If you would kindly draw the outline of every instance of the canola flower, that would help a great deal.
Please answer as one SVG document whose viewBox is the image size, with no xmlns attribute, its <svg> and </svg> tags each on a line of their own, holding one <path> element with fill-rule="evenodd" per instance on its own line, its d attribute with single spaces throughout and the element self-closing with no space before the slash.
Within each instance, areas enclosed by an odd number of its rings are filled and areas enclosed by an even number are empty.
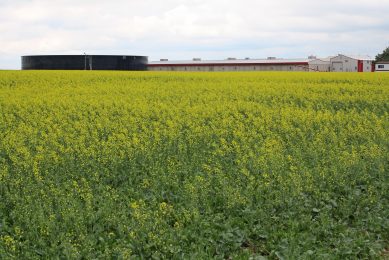
<svg viewBox="0 0 389 260">
<path fill-rule="evenodd" d="M 389 232 L 389 74 L 270 73 L 260 72 L 217 73 L 20 71 L 1 71 L 0 76 L 0 259 L 67 258 L 71 259 L 86 258 L 174 258 L 205 259 L 214 258 L 325 259 L 388 258 Z"/>
</svg>

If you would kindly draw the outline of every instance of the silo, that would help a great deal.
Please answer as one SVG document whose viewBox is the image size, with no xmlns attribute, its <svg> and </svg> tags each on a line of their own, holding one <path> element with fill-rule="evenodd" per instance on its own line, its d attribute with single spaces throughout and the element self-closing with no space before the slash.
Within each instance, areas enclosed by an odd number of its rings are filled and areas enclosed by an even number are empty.
<svg viewBox="0 0 389 260">
<path fill-rule="evenodd" d="M 140 71 L 147 70 L 148 60 L 148 56 L 120 55 L 36 55 L 32 56 L 21 56 L 22 70 L 115 70 Z"/>
</svg>

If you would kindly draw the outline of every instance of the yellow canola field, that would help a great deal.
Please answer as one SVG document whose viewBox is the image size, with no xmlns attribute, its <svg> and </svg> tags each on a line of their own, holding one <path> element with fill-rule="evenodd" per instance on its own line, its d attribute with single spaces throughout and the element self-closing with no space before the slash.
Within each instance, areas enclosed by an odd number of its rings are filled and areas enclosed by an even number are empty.
<svg viewBox="0 0 389 260">
<path fill-rule="evenodd" d="M 274 72 L 208 73 L 54 71 L 0 71 L 0 258 L 76 258 L 180 258 L 198 259 L 221 258 L 247 259 L 251 257 L 277 259 L 388 258 L 389 229 L 389 74 L 369 73 L 278 73 Z"/>
</svg>

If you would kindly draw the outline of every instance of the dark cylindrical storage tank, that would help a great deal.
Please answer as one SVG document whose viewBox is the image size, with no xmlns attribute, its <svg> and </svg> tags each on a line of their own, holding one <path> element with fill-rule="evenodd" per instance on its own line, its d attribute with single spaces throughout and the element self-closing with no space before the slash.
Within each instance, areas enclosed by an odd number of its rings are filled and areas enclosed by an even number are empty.
<svg viewBox="0 0 389 260">
<path fill-rule="evenodd" d="M 32 56 L 21 56 L 22 70 L 121 70 L 142 71 L 147 70 L 148 60 L 148 56 L 117 55 L 36 55 Z"/>
</svg>

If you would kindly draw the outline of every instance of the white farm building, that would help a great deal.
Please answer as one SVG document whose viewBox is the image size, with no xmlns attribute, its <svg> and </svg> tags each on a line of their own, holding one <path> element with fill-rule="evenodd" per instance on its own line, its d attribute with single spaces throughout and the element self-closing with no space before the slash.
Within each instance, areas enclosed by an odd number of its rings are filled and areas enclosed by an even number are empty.
<svg viewBox="0 0 389 260">
<path fill-rule="evenodd" d="M 376 62 L 375 67 L 375 71 L 378 72 L 389 72 L 389 61 L 383 61 L 381 62 Z"/>
<path fill-rule="evenodd" d="M 153 71 L 301 71 L 324 72 L 369 72 L 374 71 L 373 59 L 368 56 L 356 56 L 340 54 L 336 56 L 325 58 L 318 58 L 311 56 L 307 59 L 278 59 L 274 57 L 270 57 L 266 59 L 241 59 L 229 58 L 225 60 L 202 60 L 198 58 L 187 61 L 170 61 L 166 59 L 162 59 L 158 61 L 149 62 L 148 66 L 148 70 Z"/>
<path fill-rule="evenodd" d="M 314 59 L 309 61 L 309 65 L 310 71 L 325 72 L 374 72 L 374 66 L 373 61 L 374 61 L 371 57 L 367 56 L 363 56 L 347 55 L 339 54 L 339 55 L 331 57 Z"/>
<path fill-rule="evenodd" d="M 331 58 L 333 57 L 329 57 L 327 58 L 316 58 L 312 60 L 309 61 L 309 69 L 310 71 L 323 72 L 330 72 L 331 70 Z"/>
<path fill-rule="evenodd" d="M 331 71 L 336 72 L 372 72 L 374 71 L 374 67 L 373 62 L 375 60 L 368 56 L 359 56 L 345 55 L 339 54 L 339 55 L 330 59 L 331 61 Z"/>
</svg>

